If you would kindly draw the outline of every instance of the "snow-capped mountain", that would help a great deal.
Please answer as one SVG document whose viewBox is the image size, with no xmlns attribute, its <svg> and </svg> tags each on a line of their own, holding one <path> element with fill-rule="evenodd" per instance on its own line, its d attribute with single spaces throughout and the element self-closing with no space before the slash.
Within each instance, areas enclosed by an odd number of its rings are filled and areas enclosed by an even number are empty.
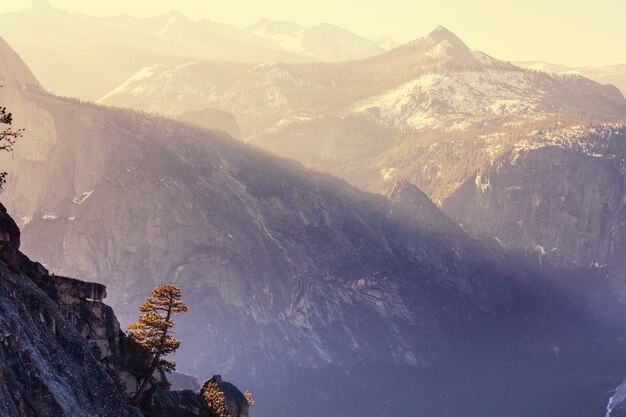
<svg viewBox="0 0 626 417">
<path fill-rule="evenodd" d="M 437 201 L 451 193 L 476 167 L 457 163 L 454 175 L 430 178 L 422 166 L 423 147 L 441 146 L 438 136 L 458 139 L 457 151 L 465 146 L 467 141 L 475 141 L 483 159 L 490 153 L 504 152 L 519 132 L 582 120 L 617 121 L 626 118 L 626 100 L 615 87 L 601 85 L 578 75 L 557 75 L 523 69 L 471 49 L 454 34 L 441 26 L 427 36 L 378 56 L 357 62 L 314 64 L 230 64 L 194 63 L 177 66 L 157 66 L 144 69 L 102 99 L 103 103 L 174 115 L 187 111 L 214 108 L 234 114 L 241 128 L 243 139 L 277 153 L 319 166 L 369 189 L 382 189 L 396 178 L 413 178 Z M 450 162 L 437 161 L 438 172 L 449 170 Z"/>
<path fill-rule="evenodd" d="M 308 28 L 289 22 L 282 22 L 263 19 L 245 29 L 253 36 L 263 40 L 260 44 L 282 50 L 289 51 L 311 57 L 318 61 L 328 62 L 335 61 L 346 61 L 371 57 L 388 50 L 374 41 L 365 39 L 351 32 L 336 26 L 324 23 Z"/>
<path fill-rule="evenodd" d="M 19 12 L 0 14 L 0 33 L 26 61 L 46 88 L 60 94 L 94 101 L 144 67 L 157 64 L 174 65 L 192 61 L 267 62 L 306 62 L 352 60 L 372 56 L 386 50 L 375 42 L 335 26 L 323 24 L 307 29 L 294 23 L 285 23 L 262 20 L 249 27 L 241 28 L 204 19 L 196 21 L 174 11 L 151 18 L 137 18 L 126 15 L 106 17 L 95 17 L 54 8 L 45 0 L 35 0 L 30 8 Z M 67 77 L 67 62 L 73 64 L 73 77 Z"/>
<path fill-rule="evenodd" d="M 616 89 L 599 85 L 579 76 L 557 76 L 527 71 L 468 48 L 459 38 L 444 28 L 438 27 L 428 36 L 376 57 L 353 63 L 315 65 L 265 64 L 258 65 L 199 63 L 176 66 L 157 66 L 144 69 L 102 99 L 103 103 L 132 107 L 148 111 L 172 114 L 209 107 L 214 107 L 234 113 L 241 124 L 245 135 L 260 134 L 265 130 L 275 131 L 290 125 L 293 120 L 314 119 L 330 114 L 346 117 L 363 115 L 387 127 L 402 127 L 416 130 L 441 128 L 450 129 L 477 126 L 496 119 L 519 118 L 526 120 L 541 119 L 547 113 L 560 113 L 574 115 L 588 114 L 604 119 L 618 118 L 624 114 L 625 100 Z"/>
</svg>

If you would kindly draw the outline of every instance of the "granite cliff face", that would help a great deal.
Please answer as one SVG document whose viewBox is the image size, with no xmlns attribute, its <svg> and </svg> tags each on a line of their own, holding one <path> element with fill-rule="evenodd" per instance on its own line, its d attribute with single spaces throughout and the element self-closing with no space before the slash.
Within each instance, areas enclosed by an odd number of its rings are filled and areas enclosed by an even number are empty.
<svg viewBox="0 0 626 417">
<path fill-rule="evenodd" d="M 19 156 L 10 164 L 9 204 L 23 222 L 25 246 L 57 273 L 72 276 L 98 277 L 106 284 L 123 321 L 131 320 L 141 299 L 155 283 L 170 279 L 182 287 L 196 319 L 182 318 L 178 331 L 181 337 L 191 341 L 184 344 L 178 361 L 183 371 L 195 372 L 225 363 L 225 372 L 250 375 L 286 364 L 314 368 L 330 363 L 345 365 L 367 362 L 371 358 L 412 366 L 430 361 L 434 346 L 445 342 L 449 320 L 504 308 L 508 297 L 490 298 L 479 290 L 497 276 L 497 265 L 485 264 L 486 278 L 479 279 L 471 264 L 483 262 L 447 246 L 442 237 L 438 247 L 428 240 L 442 226 L 450 223 L 444 216 L 423 219 L 433 231 L 404 232 L 402 225 L 409 211 L 396 218 L 396 203 L 381 196 L 366 194 L 328 176 L 307 172 L 294 162 L 278 159 L 251 149 L 227 137 L 135 113 L 80 104 L 43 95 L 31 95 L 31 108 L 47 113 L 53 129 L 43 137 L 56 141 L 49 154 L 35 164 Z M 446 315 L 420 313 L 415 307 L 436 303 L 431 307 L 435 312 L 448 303 L 438 292 L 466 299 Z M 215 338 L 224 342 L 207 352 L 206 348 Z M 419 225 L 421 210 L 410 216 Z M 360 323 L 371 323 L 366 334 Z"/>
<path fill-rule="evenodd" d="M 2 378 L 0 378 L 0 414 L 7 417 L 40 416 L 130 416 L 122 396 L 100 362 L 72 322 L 59 311 L 59 306 L 36 282 L 42 283 L 47 289 L 56 291 L 67 300 L 75 298 L 77 303 L 86 302 L 86 292 L 81 292 L 74 284 L 69 292 L 65 282 L 57 286 L 55 277 L 50 277 L 42 266 L 29 260 L 19 252 L 19 231 L 5 211 L 0 211 L 0 223 L 4 253 L 0 265 L 0 366 Z M 95 323 L 73 315 L 75 323 Z M 101 288 L 82 283 L 82 289 L 88 291 Z"/>
<path fill-rule="evenodd" d="M 443 209 L 472 234 L 488 237 L 507 247 L 536 254 L 544 263 L 602 269 L 615 278 L 617 289 L 622 294 L 625 266 L 623 256 L 626 250 L 626 194 L 625 190 L 626 130 L 620 124 L 587 128 L 579 128 L 545 133 L 531 142 L 521 142 L 510 151 L 471 178 L 444 202 Z"/>
</svg>

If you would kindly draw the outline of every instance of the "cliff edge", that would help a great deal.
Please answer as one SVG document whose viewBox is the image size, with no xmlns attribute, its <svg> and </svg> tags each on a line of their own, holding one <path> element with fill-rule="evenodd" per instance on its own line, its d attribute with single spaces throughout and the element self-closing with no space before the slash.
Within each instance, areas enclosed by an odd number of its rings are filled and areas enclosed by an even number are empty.
<svg viewBox="0 0 626 417">
<path fill-rule="evenodd" d="M 124 334 L 112 309 L 102 302 L 106 296 L 106 289 L 103 285 L 50 274 L 41 264 L 32 261 L 20 251 L 20 229 L 0 203 L 0 415 L 7 417 L 139 417 L 151 415 L 154 410 L 166 404 L 167 415 L 174 417 L 198 417 L 208 415 L 202 400 L 202 391 L 169 391 L 165 374 L 158 375 L 153 386 L 139 407 L 133 407 L 127 400 L 137 387 L 137 378 L 144 364 L 152 358 Z M 234 417 L 248 417 L 248 408 L 244 396 L 234 385 L 220 382 L 227 406 Z"/>
</svg>

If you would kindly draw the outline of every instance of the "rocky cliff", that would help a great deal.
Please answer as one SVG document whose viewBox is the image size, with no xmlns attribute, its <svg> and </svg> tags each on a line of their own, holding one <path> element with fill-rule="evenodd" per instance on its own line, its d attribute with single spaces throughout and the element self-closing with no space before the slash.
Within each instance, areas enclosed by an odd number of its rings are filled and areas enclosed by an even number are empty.
<svg viewBox="0 0 626 417">
<path fill-rule="evenodd" d="M 167 400 L 169 415 L 177 417 L 202 416 L 205 410 L 200 391 L 169 391 L 153 386 L 139 409 L 128 404 L 128 397 L 135 391 L 136 379 L 133 369 L 140 365 L 146 354 L 135 348 L 122 331 L 112 309 L 102 302 L 107 293 L 104 285 L 51 275 L 42 265 L 31 261 L 19 251 L 20 239 L 19 228 L 0 204 L 0 377 L 0 415 L 8 417 L 53 417 L 108 416 L 115 417 L 152 415 L 154 404 Z M 248 417 L 247 401 L 236 387 L 216 377 L 233 416 Z M 166 381 L 163 374 L 156 379 Z"/>
<path fill-rule="evenodd" d="M 51 416 L 131 416 L 123 397 L 96 356 L 75 327 L 59 310 L 59 306 L 36 282 L 45 283 L 45 287 L 56 290 L 68 298 L 86 299 L 76 292 L 64 293 L 65 284 L 57 287 L 42 266 L 29 260 L 19 252 L 19 229 L 3 209 L 0 213 L 0 226 L 2 230 L 3 255 L 0 264 L 0 327 L 1 331 L 0 356 L 0 413 L 4 416 Z M 75 321 L 81 321 L 80 317 L 74 316 Z"/>
<path fill-rule="evenodd" d="M 471 233 L 492 239 L 509 248 L 534 254 L 545 263 L 563 265 L 572 264 L 586 268 L 603 269 L 615 278 L 618 292 L 623 293 L 624 264 L 623 255 L 626 250 L 626 192 L 625 188 L 626 156 L 626 129 L 618 124 L 594 127 L 569 129 L 539 134 L 531 141 L 520 142 L 513 149 L 466 181 L 443 205 L 445 211 Z"/>
</svg>

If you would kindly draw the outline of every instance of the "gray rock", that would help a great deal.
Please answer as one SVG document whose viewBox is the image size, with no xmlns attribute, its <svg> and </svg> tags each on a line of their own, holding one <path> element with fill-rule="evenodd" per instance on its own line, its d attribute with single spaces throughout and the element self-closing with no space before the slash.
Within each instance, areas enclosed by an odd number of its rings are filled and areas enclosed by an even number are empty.
<svg viewBox="0 0 626 417">
<path fill-rule="evenodd" d="M 236 387 L 232 384 L 223 380 L 221 375 L 215 375 L 207 381 L 206 380 L 198 393 L 202 396 L 206 388 L 209 383 L 215 383 L 219 389 L 224 393 L 224 402 L 231 415 L 235 417 L 249 417 L 249 405 L 243 393 Z"/>
<path fill-rule="evenodd" d="M 626 251 L 626 163 L 626 129 L 614 129 L 605 132 L 608 139 L 592 134 L 577 139 L 585 149 L 550 146 L 509 152 L 469 180 L 444 202 L 444 211 L 464 226 L 470 233 L 495 239 L 508 248 L 533 253 L 545 262 L 561 265 L 574 265 L 587 268 L 610 268 L 624 265 L 623 255 Z"/>
<path fill-rule="evenodd" d="M 66 319 L 59 311 L 60 305 L 55 302 L 26 275 L 15 271 L 4 257 L 0 264 L 0 415 L 8 417 L 28 416 L 33 417 L 91 417 L 95 416 L 118 417 L 130 416 L 122 396 L 99 361 L 74 325 L 82 322 L 82 318 L 74 317 L 74 321 Z M 1 213 L 0 236 L 12 236 L 16 233 L 12 223 Z"/>
</svg>

